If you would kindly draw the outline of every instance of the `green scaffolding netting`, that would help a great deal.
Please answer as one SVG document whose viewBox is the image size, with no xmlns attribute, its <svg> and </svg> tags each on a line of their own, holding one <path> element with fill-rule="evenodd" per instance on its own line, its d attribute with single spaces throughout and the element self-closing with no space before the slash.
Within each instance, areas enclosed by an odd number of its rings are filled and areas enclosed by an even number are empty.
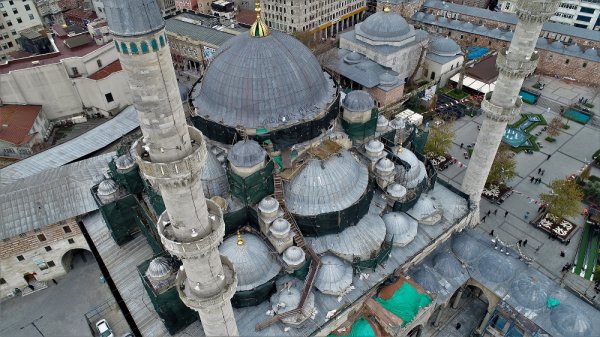
<svg viewBox="0 0 600 337">
<path fill-rule="evenodd" d="M 375 337 L 376 334 L 371 325 L 365 318 L 361 317 L 353 324 L 350 332 L 344 336 L 359 337 Z M 327 337 L 335 337 L 340 336 L 335 334 L 331 334 Z"/>
<path fill-rule="evenodd" d="M 354 270 L 373 269 L 373 270 L 379 265 L 386 261 L 390 254 L 393 247 L 390 243 L 384 242 L 381 247 L 377 255 L 370 259 L 361 261 L 357 259 L 356 261 L 352 263 Z"/>
<path fill-rule="evenodd" d="M 230 185 L 231 193 L 243 202 L 247 204 L 255 204 L 268 195 L 273 194 L 274 190 L 273 180 L 274 162 L 269 160 L 269 163 L 262 169 L 245 178 L 239 176 L 232 171 L 228 165 L 227 172 L 228 180 Z"/>
<path fill-rule="evenodd" d="M 109 169 L 111 178 L 120 185 L 126 188 L 128 192 L 132 194 L 136 194 L 141 193 L 144 189 L 144 184 L 139 172 L 139 168 L 137 164 L 127 172 L 119 172 L 116 167 L 114 159 L 109 162 Z"/>
<path fill-rule="evenodd" d="M 346 121 L 342 119 L 341 123 L 344 130 L 352 140 L 361 140 L 373 135 L 376 131 L 378 115 L 378 109 L 373 109 L 369 120 L 363 123 L 351 123 Z"/>
<path fill-rule="evenodd" d="M 377 296 L 376 301 L 378 302 L 387 310 L 403 320 L 403 326 L 411 322 L 418 312 L 420 308 L 422 308 L 430 304 L 432 300 L 427 294 L 420 294 L 416 288 L 408 282 L 404 282 L 402 286 L 395 292 L 393 296 L 386 300 Z"/>
<path fill-rule="evenodd" d="M 275 286 L 275 277 L 269 281 L 253 289 L 245 291 L 237 291 L 231 300 L 233 307 L 238 308 L 253 306 L 257 305 L 269 299 L 271 294 L 272 294 L 276 291 Z"/>
</svg>

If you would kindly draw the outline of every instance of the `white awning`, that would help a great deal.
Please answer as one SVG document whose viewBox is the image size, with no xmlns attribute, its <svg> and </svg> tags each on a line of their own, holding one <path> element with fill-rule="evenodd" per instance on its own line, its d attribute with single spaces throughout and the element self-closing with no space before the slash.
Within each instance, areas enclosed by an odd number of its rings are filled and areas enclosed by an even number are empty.
<svg viewBox="0 0 600 337">
<path fill-rule="evenodd" d="M 471 77 L 465 75 L 463 82 L 463 86 L 467 87 L 482 93 L 485 94 L 489 92 L 494 90 L 495 86 L 495 81 L 491 83 L 487 84 Z M 451 81 L 458 83 L 460 76 L 459 72 L 450 78 Z"/>
</svg>

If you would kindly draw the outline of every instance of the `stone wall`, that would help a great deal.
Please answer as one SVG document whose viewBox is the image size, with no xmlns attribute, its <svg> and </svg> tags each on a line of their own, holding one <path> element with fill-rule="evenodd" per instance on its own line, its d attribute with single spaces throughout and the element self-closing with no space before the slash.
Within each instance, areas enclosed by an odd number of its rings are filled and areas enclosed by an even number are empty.
<svg viewBox="0 0 600 337">
<path fill-rule="evenodd" d="M 362 89 L 371 94 L 371 95 L 375 101 L 378 107 L 382 108 L 392 103 L 398 102 L 403 96 L 404 92 L 404 85 L 401 85 L 389 91 L 385 91 L 377 87 L 371 88 L 366 88 Z"/>
<path fill-rule="evenodd" d="M 88 245 L 75 219 L 70 219 L 46 227 L 40 230 L 26 232 L 14 237 L 0 241 L 0 264 L 2 268 L 0 277 L 4 280 L 4 284 L 0 285 L 0 296 L 4 297 L 13 292 L 14 288 L 23 288 L 27 285 L 23 274 L 34 273 L 38 281 L 47 281 L 65 274 L 70 269 L 69 265 L 63 265 L 63 259 L 68 252 L 74 249 L 81 249 L 90 250 Z"/>
</svg>

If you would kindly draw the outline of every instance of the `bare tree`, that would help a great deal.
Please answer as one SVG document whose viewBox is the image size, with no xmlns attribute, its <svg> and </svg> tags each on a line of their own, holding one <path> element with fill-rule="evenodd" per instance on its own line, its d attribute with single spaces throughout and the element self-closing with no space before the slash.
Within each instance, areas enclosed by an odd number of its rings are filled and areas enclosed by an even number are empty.
<svg viewBox="0 0 600 337">
<path fill-rule="evenodd" d="M 462 91 L 463 87 L 464 79 L 466 71 L 467 58 L 468 54 L 467 49 L 461 46 L 461 50 L 463 58 L 463 62 L 462 62 L 460 71 L 459 72 L 459 79 L 457 85 L 457 89 Z"/>
<path fill-rule="evenodd" d="M 419 70 L 422 67 L 425 55 L 431 41 L 431 39 L 424 43 L 422 45 L 422 49 L 421 47 L 419 58 L 417 63 L 407 82 L 411 84 L 414 84 L 415 78 Z"/>
</svg>

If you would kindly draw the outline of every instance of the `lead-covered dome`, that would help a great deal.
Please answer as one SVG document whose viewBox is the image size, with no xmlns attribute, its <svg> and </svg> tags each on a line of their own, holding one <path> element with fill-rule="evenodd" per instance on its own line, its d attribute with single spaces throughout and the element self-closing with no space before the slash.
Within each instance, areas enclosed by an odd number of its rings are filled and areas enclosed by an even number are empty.
<svg viewBox="0 0 600 337">
<path fill-rule="evenodd" d="M 151 261 L 146 272 L 146 276 L 155 280 L 160 280 L 165 278 L 169 276 L 173 271 L 173 264 L 171 260 L 163 256 L 159 256 Z"/>
<path fill-rule="evenodd" d="M 201 179 L 205 196 L 208 198 L 219 196 L 223 197 L 229 194 L 229 185 L 226 172 L 224 168 L 212 151 L 207 151 L 207 160 L 201 174 Z"/>
<path fill-rule="evenodd" d="M 315 215 L 343 210 L 355 204 L 366 191 L 368 184 L 368 171 L 366 166 L 358 161 L 350 152 L 344 150 L 338 154 L 331 157 L 325 161 L 313 159 L 308 162 L 302 170 L 289 184 L 285 184 L 284 189 L 285 200 L 288 208 L 294 214 L 306 216 Z"/>
<path fill-rule="evenodd" d="M 413 152 L 405 148 L 398 153 L 398 157 L 402 160 L 410 165 L 410 169 L 407 170 L 404 166 L 399 166 L 400 172 L 399 179 L 402 184 L 408 189 L 412 189 L 417 187 L 427 176 L 426 168 L 423 162 L 419 161 Z"/>
<path fill-rule="evenodd" d="M 194 101 L 199 116 L 231 127 L 260 128 L 275 129 L 283 124 L 290 124 L 313 118 L 322 111 L 333 101 L 335 93 L 333 82 L 321 68 L 319 62 L 309 49 L 290 35 L 273 30 L 269 35 L 256 39 L 246 34 L 239 34 L 222 45 L 205 73 Z"/>
<path fill-rule="evenodd" d="M 321 258 L 321 266 L 317 273 L 315 280 L 315 287 L 324 294 L 335 295 L 340 295 L 346 291 L 352 284 L 352 274 L 353 276 L 352 266 L 347 262 L 337 257 L 330 255 L 326 255 Z"/>
<path fill-rule="evenodd" d="M 453 40 L 446 37 L 441 37 L 435 39 L 429 44 L 428 49 L 431 53 L 441 56 L 455 56 L 461 53 L 461 50 L 458 44 Z"/>
<path fill-rule="evenodd" d="M 228 159 L 231 164 L 237 167 L 243 167 L 248 168 L 253 167 L 261 163 L 265 160 L 267 154 L 265 150 L 254 140 L 247 139 L 238 142 L 233 145 L 228 155 Z"/>
<path fill-rule="evenodd" d="M 370 40 L 377 41 L 398 41 L 403 39 L 403 37 L 411 32 L 411 28 L 404 18 L 397 14 L 390 11 L 381 11 L 383 12 L 378 12 L 370 16 L 364 21 L 356 26 L 356 33 Z"/>
<path fill-rule="evenodd" d="M 418 229 L 418 225 L 416 221 L 404 213 L 394 212 L 386 213 L 382 218 L 386 226 L 386 241 L 390 242 L 393 238 L 393 245 L 402 247 L 408 244 L 416 237 Z"/>
<path fill-rule="evenodd" d="M 557 308 L 553 309 L 550 314 L 551 320 L 553 327 L 565 336 L 576 337 L 588 337 L 592 332 L 592 325 L 590 320 L 584 311 L 576 308 L 568 304 L 560 304 Z"/>
<path fill-rule="evenodd" d="M 546 304 L 551 289 L 549 283 L 545 281 L 545 278 L 539 277 L 532 275 L 526 275 L 520 277 L 512 283 L 511 287 L 510 296 L 514 298 L 520 305 L 533 310 L 543 308 Z"/>
<path fill-rule="evenodd" d="M 253 289 L 273 279 L 280 271 L 281 267 L 276 260 L 264 242 L 256 236 L 251 234 L 245 234 L 239 239 L 233 235 L 227 238 L 219 248 L 219 252 L 230 260 L 234 267 L 238 278 L 237 291 L 244 291 Z"/>
<path fill-rule="evenodd" d="M 350 111 L 356 112 L 360 112 L 369 111 L 375 107 L 374 101 L 370 94 L 364 91 L 360 90 L 354 90 L 346 95 L 341 105 L 346 109 Z"/>
</svg>

